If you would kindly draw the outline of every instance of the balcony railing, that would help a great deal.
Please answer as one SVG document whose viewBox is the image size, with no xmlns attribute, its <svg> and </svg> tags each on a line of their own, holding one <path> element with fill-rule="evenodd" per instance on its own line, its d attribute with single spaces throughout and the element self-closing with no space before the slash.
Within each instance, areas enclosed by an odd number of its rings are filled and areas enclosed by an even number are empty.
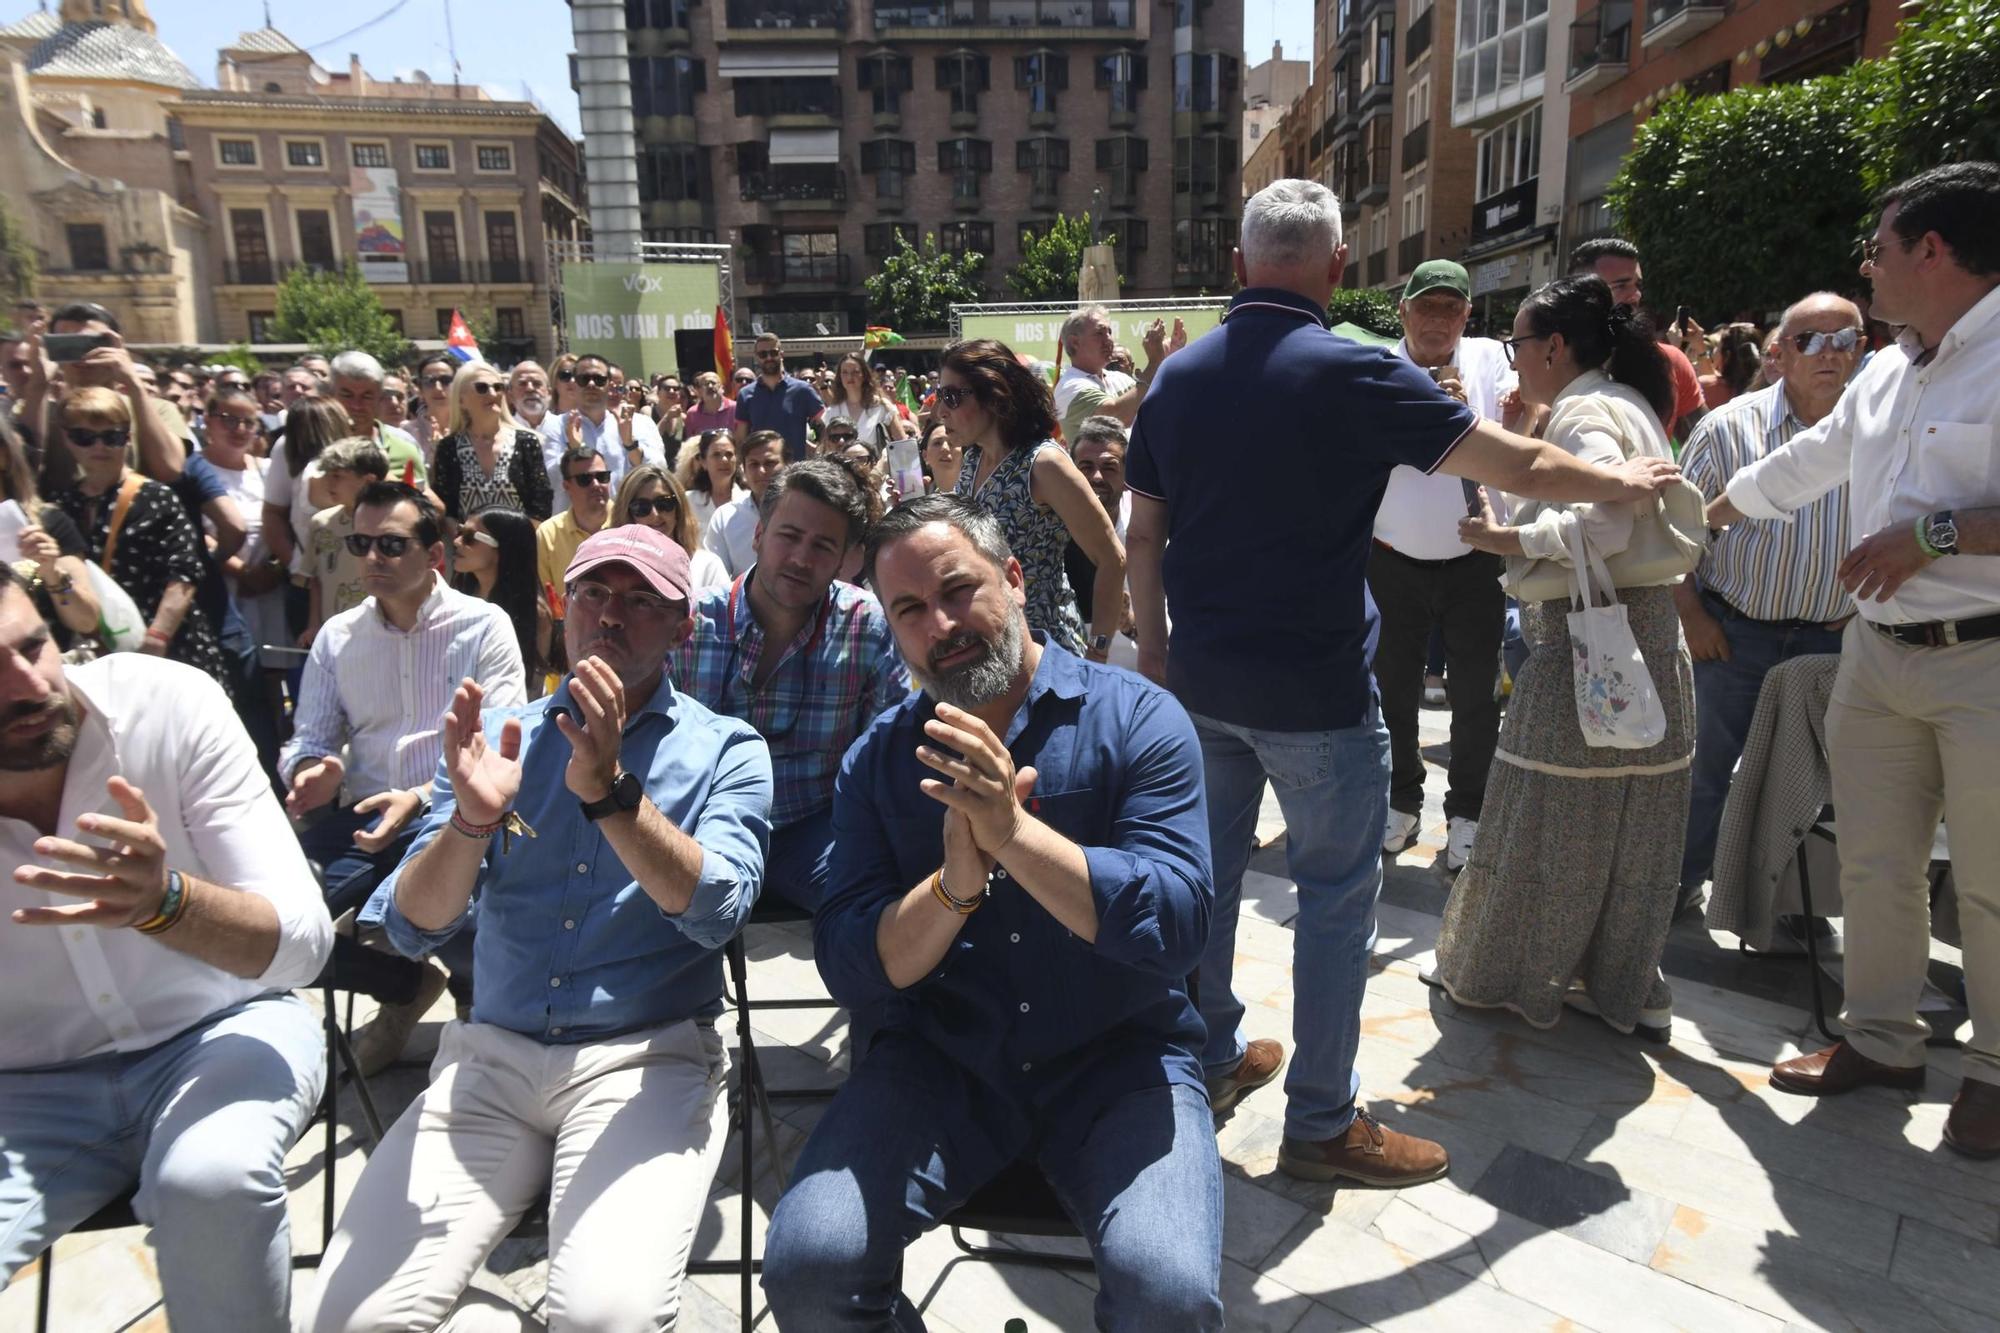
<svg viewBox="0 0 2000 1333">
<path fill-rule="evenodd" d="M 1474 205 L 1470 239 L 1474 244 L 1527 227 L 1536 217 L 1538 178 L 1528 180 L 1503 192 L 1480 201 Z"/>
<path fill-rule="evenodd" d="M 411 258 L 405 261 L 408 284 L 451 285 L 530 284 L 536 281 L 534 265 L 524 260 L 477 261 L 473 260 Z M 338 265 L 295 261 L 277 262 L 231 261 L 224 265 L 224 285 L 276 285 L 294 270 L 337 271 Z"/>
<path fill-rule="evenodd" d="M 876 29 L 893 28 L 1035 27 L 1092 30 L 1133 28 L 1136 0 L 879 0 L 874 9 Z"/>
<path fill-rule="evenodd" d="M 1645 8 L 1645 18 L 1641 41 L 1646 46 L 1678 47 L 1696 35 L 1721 22 L 1724 16 L 1724 7 L 1720 0 L 1649 0 Z"/>
<path fill-rule="evenodd" d="M 1433 9 L 1427 9 L 1407 27 L 1403 59 L 1406 66 L 1412 64 L 1429 49 L 1432 38 Z"/>
<path fill-rule="evenodd" d="M 751 253 L 742 257 L 745 280 L 754 284 L 777 284 L 826 287 L 844 287 L 850 282 L 850 257 L 846 255 L 792 255 Z"/>
<path fill-rule="evenodd" d="M 822 202 L 832 204 L 844 203 L 846 199 L 845 172 L 834 170 L 807 177 L 790 175 L 777 171 L 747 174 L 741 178 L 741 199 L 751 202 Z"/>
<path fill-rule="evenodd" d="M 1366 262 L 1366 283 L 1371 286 L 1380 286 L 1388 280 L 1387 265 L 1388 252 L 1386 248 L 1368 254 Z"/>
<path fill-rule="evenodd" d="M 842 104 L 841 91 L 828 80 L 790 80 L 738 79 L 734 87 L 734 109 L 738 117 L 814 116 L 837 119 L 841 114 Z"/>
<path fill-rule="evenodd" d="M 806 29 L 842 30 L 846 27 L 847 6 L 843 0 L 730 0 L 725 9 L 727 26 L 732 29 L 761 29 L 765 30 Z"/>
<path fill-rule="evenodd" d="M 1426 253 L 1425 237 L 1420 233 L 1402 239 L 1398 245 L 1398 256 L 1397 261 L 1399 273 L 1409 273 L 1424 261 Z"/>
<path fill-rule="evenodd" d="M 258 261 L 231 261 L 225 264 L 225 285 L 271 285 L 276 283 L 282 270 L 280 266 L 268 260 Z"/>
<path fill-rule="evenodd" d="M 1631 33 L 1631 11 L 1628 3 L 1608 4 L 1570 25 L 1570 57 L 1565 90 L 1571 92 L 1588 92 L 1597 90 L 1623 77 L 1629 69 Z"/>
<path fill-rule="evenodd" d="M 1429 122 L 1427 121 L 1407 131 L 1403 139 L 1401 170 L 1408 171 L 1427 161 L 1429 132 Z"/>
</svg>

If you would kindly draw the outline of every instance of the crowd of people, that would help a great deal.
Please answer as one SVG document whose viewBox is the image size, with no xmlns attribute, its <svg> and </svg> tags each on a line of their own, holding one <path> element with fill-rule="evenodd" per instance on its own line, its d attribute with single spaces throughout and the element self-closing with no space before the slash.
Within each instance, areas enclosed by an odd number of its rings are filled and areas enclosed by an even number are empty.
<svg viewBox="0 0 2000 1333">
<path fill-rule="evenodd" d="M 1383 864 L 1420 833 L 1426 772 L 1416 732 L 1434 635 L 1451 708 L 1443 921 L 1430 983 L 1545 1028 L 1573 1009 L 1624 1033 L 1670 1041 L 1673 997 L 1660 960 L 1675 915 L 1697 909 L 1764 675 L 1801 654 L 1841 655 L 1827 723 L 1847 913 L 1845 1038 L 1775 1067 L 1773 1084 L 1809 1096 L 1922 1082 L 1929 845 L 1941 815 L 1950 821 L 1972 1031 L 1944 1142 L 1970 1157 L 2000 1156 L 2000 694 L 2000 166 L 1965 162 L 1889 190 L 1860 262 L 1871 300 L 1802 292 L 1772 328 L 1651 320 L 1638 250 L 1603 239 L 1521 304 L 1506 338 L 1469 337 L 1469 275 L 1448 259 L 1420 264 L 1402 293 L 1400 342 L 1366 346 L 1326 327 L 1346 267 L 1338 201 L 1320 184 L 1280 180 L 1245 205 L 1234 299 L 1210 335 L 1153 325 L 1136 366 L 1096 306 L 1069 316 L 1056 379 L 991 339 L 954 344 L 929 378 L 879 370 L 860 354 L 797 376 L 768 332 L 746 366 L 638 381 L 593 351 L 503 368 L 438 354 L 401 371 L 355 349 L 259 375 L 140 364 L 102 307 L 27 308 L 6 347 L 0 471 L 18 555 L 0 577 L 0 830 L 12 869 L 0 980 L 12 1021 L 0 1043 L 0 1273 L 11 1274 L 134 1184 L 176 1326 L 280 1330 L 292 1319 L 282 1161 L 322 1096 L 326 1060 L 302 987 L 326 982 L 380 1003 L 356 1045 L 364 1077 L 391 1065 L 447 990 L 456 1004 L 425 1089 L 377 1146 L 346 1205 L 299 1324 L 318 1331 L 487 1325 L 472 1274 L 536 1199 L 549 1200 L 549 1323 L 634 1330 L 670 1324 L 728 1126 L 721 953 L 765 895 L 812 914 L 815 962 L 854 1033 L 845 1082 L 811 1133 L 771 1222 L 761 1280 L 781 1328 L 922 1327 L 899 1283 L 904 1247 L 1017 1160 L 1036 1165 L 1092 1249 L 1102 1328 L 1219 1329 L 1224 1203 L 1213 1121 L 1285 1073 L 1280 1169 L 1302 1179 L 1398 1188 L 1447 1174 L 1448 1152 L 1371 1116 L 1355 1066 Z M 1292 1043 L 1247 1036 L 1232 978 L 1243 881 L 1266 788 L 1276 791 L 1297 899 Z M 1613 675 L 1578 622 L 1611 599 L 1625 644 Z M 1246 492 L 1217 451 L 1248 439 L 1263 483 Z"/>
</svg>

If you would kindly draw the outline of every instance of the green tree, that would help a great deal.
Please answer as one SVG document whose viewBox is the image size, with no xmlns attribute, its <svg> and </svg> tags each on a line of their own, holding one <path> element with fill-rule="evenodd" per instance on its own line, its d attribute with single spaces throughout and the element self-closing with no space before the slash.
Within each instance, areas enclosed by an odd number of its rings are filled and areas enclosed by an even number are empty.
<svg viewBox="0 0 2000 1333">
<path fill-rule="evenodd" d="M 1903 26 L 1886 61 L 1888 77 L 1873 118 L 1871 139 L 1882 150 L 1872 155 L 1862 175 L 1872 193 L 1928 167 L 1955 161 L 2000 160 L 2000 0 L 1929 0 Z"/>
<path fill-rule="evenodd" d="M 27 238 L 5 199 L 0 199 L 0 296 L 9 302 L 33 295 L 39 268 L 38 254 Z"/>
<path fill-rule="evenodd" d="M 1339 288 L 1334 291 L 1328 307 L 1329 318 L 1332 323 L 1352 323 L 1384 337 L 1400 338 L 1403 332 L 1395 301 L 1388 293 L 1372 288 Z"/>
<path fill-rule="evenodd" d="M 398 331 L 370 285 L 351 262 L 338 271 L 321 271 L 298 267 L 289 272 L 277 290 L 273 326 L 275 341 L 308 344 L 317 352 L 330 357 L 350 348 L 366 351 L 387 365 L 400 361 L 408 354 L 408 343 Z"/>
<path fill-rule="evenodd" d="M 1080 218 L 1056 217 L 1046 233 L 1029 241 L 1023 249 L 1021 262 L 1008 272 L 1005 282 L 1023 301 L 1074 301 L 1077 295 L 1083 250 L 1092 243 L 1092 219 L 1087 211 Z M 1115 245 L 1116 235 L 1105 235 L 1098 243 Z"/>
<path fill-rule="evenodd" d="M 899 229 L 896 251 L 884 259 L 880 271 L 864 281 L 869 321 L 905 334 L 942 332 L 950 327 L 950 308 L 953 304 L 979 302 L 984 295 L 979 277 L 985 256 L 973 251 L 954 256 L 940 251 L 934 234 L 925 234 L 920 247 L 914 247 Z"/>
</svg>

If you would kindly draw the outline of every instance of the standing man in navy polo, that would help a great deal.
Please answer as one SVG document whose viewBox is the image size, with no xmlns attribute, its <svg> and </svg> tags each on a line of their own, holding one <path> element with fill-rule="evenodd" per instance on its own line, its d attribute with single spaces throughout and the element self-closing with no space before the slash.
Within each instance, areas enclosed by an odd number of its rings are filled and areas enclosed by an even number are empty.
<svg viewBox="0 0 2000 1333">
<path fill-rule="evenodd" d="M 777 334 L 765 331 L 757 336 L 755 350 L 759 377 L 741 389 L 736 399 L 736 420 L 731 432 L 739 450 L 749 433 L 764 430 L 778 431 L 784 438 L 784 462 L 793 463 L 810 457 L 807 434 L 808 425 L 820 418 L 825 404 L 808 382 L 785 374 L 782 343 Z"/>
<path fill-rule="evenodd" d="M 1279 180 L 1247 203 L 1235 268 L 1242 287 L 1218 329 L 1168 360 L 1138 414 L 1128 459 L 1130 579 L 1143 673 L 1169 686 L 1193 717 L 1202 752 L 1216 895 L 1198 993 L 1207 1035 L 1202 1061 L 1217 1114 L 1277 1075 L 1284 1053 L 1276 1040 L 1244 1041 L 1231 978 L 1243 872 L 1266 780 L 1275 781 L 1286 821 L 1287 857 L 1301 905 L 1295 935 L 1295 1042 L 1280 1168 L 1299 1178 L 1399 1186 L 1436 1178 L 1449 1166 L 1442 1146 L 1386 1129 L 1360 1108 L 1353 1064 L 1381 877 L 1380 844 L 1388 809 L 1389 743 L 1371 670 L 1379 620 L 1365 582 L 1376 512 L 1395 465 L 1471 478 L 1524 497 L 1615 502 L 1648 496 L 1678 470 L 1663 460 L 1636 460 L 1609 470 L 1582 463 L 1559 448 L 1509 433 L 1444 393 L 1424 370 L 1386 350 L 1341 339 L 1326 329 L 1326 307 L 1346 264 L 1337 197 L 1313 181 Z M 1217 438 L 1257 439 L 1284 486 L 1252 506 L 1212 482 Z"/>
</svg>

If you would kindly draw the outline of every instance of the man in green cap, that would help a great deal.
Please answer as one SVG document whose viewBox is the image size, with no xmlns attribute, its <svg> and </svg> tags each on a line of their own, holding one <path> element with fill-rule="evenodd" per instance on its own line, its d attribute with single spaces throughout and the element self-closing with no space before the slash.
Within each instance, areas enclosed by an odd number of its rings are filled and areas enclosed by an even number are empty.
<svg viewBox="0 0 2000 1333">
<path fill-rule="evenodd" d="M 1380 639 L 1373 664 L 1392 747 L 1390 806 L 1383 842 L 1385 853 L 1401 852 L 1415 841 L 1421 821 L 1425 770 L 1418 739 L 1418 717 L 1433 626 L 1442 628 L 1451 726 L 1445 869 L 1461 870 L 1471 849 L 1497 738 L 1500 711 L 1493 686 L 1505 619 L 1500 557 L 1474 551 L 1458 539 L 1457 526 L 1478 490 L 1454 477 L 1399 465 L 1393 470 L 1376 518 L 1368 579 L 1380 616 Z M 1495 340 L 1463 336 L 1471 310 L 1469 275 L 1463 265 L 1437 258 L 1416 266 L 1397 307 L 1405 333 L 1395 352 L 1430 373 L 1444 391 L 1489 420 L 1501 421 L 1503 396 L 1514 386 L 1503 347 Z"/>
</svg>

